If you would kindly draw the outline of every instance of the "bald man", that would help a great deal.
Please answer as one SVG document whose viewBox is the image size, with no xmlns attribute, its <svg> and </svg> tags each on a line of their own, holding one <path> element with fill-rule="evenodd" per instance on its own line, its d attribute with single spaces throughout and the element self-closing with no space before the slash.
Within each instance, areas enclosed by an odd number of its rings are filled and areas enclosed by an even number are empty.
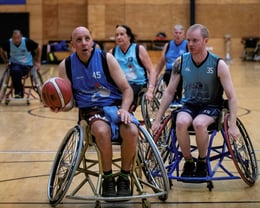
<svg viewBox="0 0 260 208">
<path fill-rule="evenodd" d="M 59 76 L 68 80 L 71 84 L 74 100 L 80 112 L 80 119 L 85 119 L 89 124 L 91 133 L 95 138 L 97 145 L 101 151 L 102 163 L 104 178 L 102 185 L 102 196 L 106 197 L 127 196 L 131 194 L 129 176 L 132 163 L 136 151 L 136 147 L 138 136 L 138 130 L 135 124 L 133 124 L 133 117 L 128 111 L 133 100 L 133 92 L 118 63 L 112 55 L 103 51 L 96 47 L 89 30 L 81 26 L 74 29 L 71 36 L 71 44 L 75 51 L 67 58 L 60 63 L 59 68 Z M 118 126 L 119 128 L 118 132 L 122 140 L 121 152 L 122 160 L 121 171 L 116 183 L 112 173 L 112 148 L 111 139 L 114 135 L 104 111 L 104 106 L 114 106 L 118 107 L 113 116 L 118 116 L 119 120 Z M 51 109 L 54 111 L 69 111 L 73 106 L 73 99 L 64 109 Z"/>
</svg>

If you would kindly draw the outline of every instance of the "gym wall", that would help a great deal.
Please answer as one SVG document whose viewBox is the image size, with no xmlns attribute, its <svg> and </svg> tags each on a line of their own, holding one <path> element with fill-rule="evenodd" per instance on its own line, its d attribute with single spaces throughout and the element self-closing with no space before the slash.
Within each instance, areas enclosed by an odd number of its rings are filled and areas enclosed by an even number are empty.
<svg viewBox="0 0 260 208">
<path fill-rule="evenodd" d="M 0 5 L 0 12 L 29 12 L 30 16 L 30 37 L 42 44 L 46 44 L 50 40 L 69 40 L 71 32 L 76 26 L 81 25 L 87 26 L 91 31 L 95 39 L 108 39 L 114 36 L 114 29 L 117 24 L 126 24 L 130 26 L 137 35 L 137 39 L 154 39 L 156 34 L 161 31 L 166 33 L 169 39 L 172 34 L 172 26 L 175 24 L 182 24 L 187 28 L 190 24 L 190 0 L 91 0 L 26 0 L 26 5 Z M 243 47 L 241 43 L 241 37 L 249 37 L 260 36 L 260 0 L 220 0 L 216 1 L 208 0 L 195 0 L 195 22 L 203 24 L 209 28 L 210 34 L 210 40 L 208 45 L 214 49 L 212 50 L 221 56 L 225 55 L 224 44 L 224 37 L 227 33 L 231 35 L 231 56 L 234 58 L 240 58 Z"/>
</svg>

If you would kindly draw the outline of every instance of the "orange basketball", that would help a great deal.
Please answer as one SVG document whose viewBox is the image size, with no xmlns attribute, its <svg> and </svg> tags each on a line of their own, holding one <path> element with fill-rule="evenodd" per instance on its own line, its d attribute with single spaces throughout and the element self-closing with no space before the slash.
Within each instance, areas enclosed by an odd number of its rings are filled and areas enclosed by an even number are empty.
<svg viewBox="0 0 260 208">
<path fill-rule="evenodd" d="M 49 79 L 43 84 L 42 89 L 42 98 L 45 105 L 52 108 L 63 108 L 68 104 L 71 99 L 72 95 L 72 90 L 70 85 L 68 81 L 62 78 L 58 77 L 54 77 Z"/>
</svg>

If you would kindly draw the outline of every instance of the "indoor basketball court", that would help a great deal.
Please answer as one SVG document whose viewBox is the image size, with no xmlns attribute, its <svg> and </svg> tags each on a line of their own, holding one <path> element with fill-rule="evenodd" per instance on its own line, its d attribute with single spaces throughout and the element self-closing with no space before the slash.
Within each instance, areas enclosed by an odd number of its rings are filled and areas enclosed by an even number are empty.
<svg viewBox="0 0 260 208">
<path fill-rule="evenodd" d="M 0 137 L 1 145 L 0 153 L 1 157 L 1 171 L 0 175 L 1 193 L 0 207 L 50 207 L 47 196 L 47 184 L 50 171 L 56 152 L 66 132 L 76 124 L 78 112 L 76 108 L 68 112 L 56 113 L 52 112 L 47 108 L 38 100 L 34 99 L 28 107 L 25 100 L 12 100 L 7 106 L 2 102 L 0 107 L 1 115 L 1 133 Z M 150 199 L 152 206 L 163 207 L 214 207 L 257 207 L 260 205 L 259 196 L 259 180 L 254 186 L 250 187 L 243 182 L 243 180 L 214 181 L 214 187 L 212 191 L 208 190 L 205 183 L 197 184 L 191 184 L 173 181 L 173 186 L 169 192 L 168 201 L 162 202 L 157 199 Z M 239 102 L 239 106 L 238 115 L 245 125 L 255 149 L 259 165 L 260 149 L 260 144 L 257 138 L 260 136 L 260 132 L 258 128 L 258 116 L 260 116 L 260 110 L 258 105 L 260 98 L 258 91 L 260 84 L 258 80 L 260 71 L 259 63 L 255 62 L 244 62 L 239 59 L 234 59 L 230 67 Z M 64 199 L 59 207 L 94 207 L 94 201 L 81 201 Z M 44 80 L 57 76 L 57 65 L 42 65 L 41 73 Z M 110 203 L 102 203 L 102 207 L 142 207 L 139 199 L 134 201 Z M 137 117 L 141 116 L 137 108 Z M 234 169 L 231 164 L 231 169 Z"/>
</svg>

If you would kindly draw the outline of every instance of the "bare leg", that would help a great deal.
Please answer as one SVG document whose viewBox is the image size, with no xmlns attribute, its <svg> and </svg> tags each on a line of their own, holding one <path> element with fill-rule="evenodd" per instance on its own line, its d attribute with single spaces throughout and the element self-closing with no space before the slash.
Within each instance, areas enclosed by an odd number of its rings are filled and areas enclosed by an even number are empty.
<svg viewBox="0 0 260 208">
<path fill-rule="evenodd" d="M 111 133 L 111 129 L 109 125 L 105 122 L 101 120 L 96 120 L 91 126 L 91 133 L 94 137 L 95 135 L 95 140 L 99 149 L 101 153 L 102 164 L 103 170 L 104 172 L 109 171 L 112 169 L 112 152 Z"/>
<path fill-rule="evenodd" d="M 130 123 L 130 124 L 127 125 L 123 124 L 120 125 L 120 134 L 122 138 L 121 154 L 122 160 L 122 166 L 121 168 L 126 171 L 129 171 L 131 168 L 134 156 L 135 156 L 136 151 L 136 147 L 138 136 L 138 129 L 135 124 Z"/>
<path fill-rule="evenodd" d="M 186 160 L 191 159 L 192 159 L 192 156 L 190 150 L 190 139 L 188 131 L 188 127 L 190 126 L 192 122 L 192 118 L 188 113 L 184 112 L 179 112 L 177 116 L 176 123 L 176 136 L 181 149 L 183 155 Z"/>
<path fill-rule="evenodd" d="M 208 126 L 214 122 L 214 119 L 211 117 L 203 114 L 199 114 L 193 121 L 193 125 L 196 135 L 196 141 L 200 158 L 205 158 L 207 153 L 208 145 L 208 129 L 207 131 Z"/>
</svg>

